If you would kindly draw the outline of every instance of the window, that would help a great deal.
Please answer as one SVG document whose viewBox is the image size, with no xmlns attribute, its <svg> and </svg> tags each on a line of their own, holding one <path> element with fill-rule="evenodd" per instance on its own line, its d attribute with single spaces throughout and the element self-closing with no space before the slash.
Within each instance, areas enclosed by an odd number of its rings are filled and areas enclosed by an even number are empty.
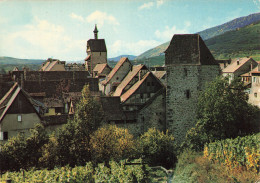
<svg viewBox="0 0 260 183">
<path fill-rule="evenodd" d="M 253 77 L 253 82 L 256 82 L 256 77 Z"/>
<path fill-rule="evenodd" d="M 151 82 L 151 85 L 154 86 L 156 84 L 153 82 Z"/>
<path fill-rule="evenodd" d="M 254 96 L 257 97 L 257 93 L 254 93 Z"/>
<path fill-rule="evenodd" d="M 147 82 L 147 86 L 150 86 L 150 82 Z"/>
<path fill-rule="evenodd" d="M 188 99 L 191 97 L 190 94 L 190 90 L 186 90 L 185 92 L 187 100 Z"/>
<path fill-rule="evenodd" d="M 8 140 L 8 132 L 3 132 L 3 140 Z"/>
<path fill-rule="evenodd" d="M 17 121 L 20 122 L 22 121 L 22 115 L 18 115 L 17 117 Z"/>
<path fill-rule="evenodd" d="M 187 76 L 188 74 L 188 72 L 186 68 L 184 68 L 184 76 Z"/>
<path fill-rule="evenodd" d="M 140 96 L 141 99 L 143 99 L 143 93 L 141 93 Z"/>
</svg>

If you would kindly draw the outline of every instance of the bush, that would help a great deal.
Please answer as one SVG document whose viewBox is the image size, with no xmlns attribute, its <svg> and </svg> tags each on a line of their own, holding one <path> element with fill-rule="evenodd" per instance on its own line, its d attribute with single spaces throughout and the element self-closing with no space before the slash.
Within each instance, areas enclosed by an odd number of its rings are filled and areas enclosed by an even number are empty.
<svg viewBox="0 0 260 183">
<path fill-rule="evenodd" d="M 165 133 L 158 130 L 154 128 L 152 128 L 142 135 L 141 136 L 139 140 L 139 151 L 140 153 L 143 157 L 150 165 L 155 166 L 160 165 L 169 168 L 174 166 L 176 159 L 176 149 L 174 143 L 174 138 L 173 136 L 168 134 L 168 132 Z"/>
<path fill-rule="evenodd" d="M 2 171 L 13 170 L 27 169 L 31 167 L 39 167 L 39 159 L 41 156 L 41 148 L 46 142 L 47 144 L 47 136 L 43 126 L 41 124 L 37 124 L 34 129 L 31 130 L 31 135 L 27 138 L 25 138 L 24 135 L 19 134 L 16 136 L 10 139 L 3 145 L 1 145 L 0 158 L 0 170 Z"/>
<path fill-rule="evenodd" d="M 134 136 L 130 134 L 127 129 L 119 128 L 114 125 L 108 125 L 100 128 L 91 135 L 90 145 L 92 157 L 93 162 L 105 162 L 106 164 L 111 160 L 119 161 L 120 160 L 130 157 L 133 152 L 134 152 L 135 148 L 135 143 L 133 137 Z"/>
</svg>

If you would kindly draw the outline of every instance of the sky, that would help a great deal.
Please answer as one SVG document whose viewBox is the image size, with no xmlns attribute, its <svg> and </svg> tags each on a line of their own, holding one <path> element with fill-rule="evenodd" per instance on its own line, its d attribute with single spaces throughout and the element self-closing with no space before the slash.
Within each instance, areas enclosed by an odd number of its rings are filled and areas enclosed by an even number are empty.
<svg viewBox="0 0 260 183">
<path fill-rule="evenodd" d="M 246 16 L 250 14 L 260 12 L 260 0 L 45 0 L 0 0 L 0 56 L 5 56 L 28 59 L 42 59 L 53 58 L 68 61 L 76 61 L 83 60 L 87 56 L 86 51 L 86 44 L 88 39 L 94 39 L 93 31 L 96 23 L 99 31 L 98 36 L 101 39 L 105 39 L 109 59 L 121 55 L 139 55 L 145 51 L 171 40 L 173 34 L 192 34 L 213 27 L 242 16 Z"/>
</svg>

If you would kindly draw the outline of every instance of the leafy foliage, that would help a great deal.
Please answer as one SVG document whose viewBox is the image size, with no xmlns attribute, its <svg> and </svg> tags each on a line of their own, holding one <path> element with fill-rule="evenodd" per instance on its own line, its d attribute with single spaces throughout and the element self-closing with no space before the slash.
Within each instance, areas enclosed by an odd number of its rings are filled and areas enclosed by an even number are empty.
<svg viewBox="0 0 260 183">
<path fill-rule="evenodd" d="M 139 140 L 139 151 L 142 155 L 144 159 L 145 160 L 151 165 L 160 165 L 169 168 L 173 166 L 176 160 L 176 149 L 174 145 L 174 138 L 173 136 L 168 134 L 168 131 L 165 133 L 158 130 L 154 128 L 152 128 L 142 135 L 141 136 Z"/>
<path fill-rule="evenodd" d="M 14 183 L 23 182 L 29 182 L 33 183 L 40 182 L 57 182 L 64 183 L 71 182 L 69 183 L 84 182 L 90 182 L 88 183 L 97 182 L 117 182 L 121 183 L 128 182 L 144 182 L 142 183 L 148 182 L 148 178 L 145 172 L 146 167 L 142 165 L 130 165 L 132 166 L 125 165 L 125 160 L 118 163 L 111 161 L 108 167 L 103 164 L 99 164 L 95 169 L 92 164 L 88 163 L 84 166 L 77 166 L 73 168 L 67 166 L 50 170 L 45 169 L 43 170 L 38 170 L 32 169 L 28 171 L 16 172 L 9 172 L 3 175 L 3 180 L 10 178 Z M 133 162 L 139 162 L 142 160 L 136 160 Z"/>
<path fill-rule="evenodd" d="M 41 152 L 40 150 L 43 145 L 47 142 L 47 136 L 43 126 L 39 124 L 37 124 L 34 129 L 31 130 L 31 135 L 27 138 L 20 134 L 10 139 L 3 145 L 1 145 L 0 160 L 0 167 L 1 171 L 12 170 L 27 169 L 33 166 L 38 168 L 39 164 L 39 159 L 41 156 Z"/>
<path fill-rule="evenodd" d="M 257 135 L 255 135 L 243 137 L 238 137 L 234 139 L 229 139 L 213 142 L 215 143 L 210 143 L 205 145 L 204 150 L 204 156 L 210 160 L 223 164 L 230 169 L 243 166 L 248 170 L 259 171 L 260 163 L 260 133 Z"/>
<path fill-rule="evenodd" d="M 120 160 L 127 158 L 132 154 L 135 149 L 135 143 L 133 137 L 134 136 L 130 134 L 127 129 L 119 128 L 114 125 L 108 125 L 100 128 L 91 135 L 90 146 L 91 150 L 92 158 L 95 162 L 104 162 L 108 163 L 111 160 L 119 161 Z"/>
<path fill-rule="evenodd" d="M 233 138 L 239 135 L 245 135 L 253 132 L 258 129 L 257 124 L 254 120 L 256 115 L 258 115 L 259 110 L 258 108 L 247 103 L 248 96 L 244 91 L 245 87 L 239 79 L 233 80 L 230 85 L 227 78 L 217 78 L 216 80 L 209 84 L 205 90 L 200 96 L 198 101 L 197 122 L 196 126 L 188 131 L 186 135 L 186 139 L 184 143 L 183 147 L 187 146 L 198 151 L 203 150 L 204 144 L 218 140 L 228 138 Z"/>
<path fill-rule="evenodd" d="M 97 100 L 91 96 L 88 84 L 82 89 L 82 98 L 77 105 L 73 119 L 69 120 L 67 124 L 65 124 L 59 132 L 57 137 L 52 136 L 50 139 L 49 144 L 45 145 L 43 150 L 45 154 L 43 154 L 42 162 L 46 166 L 48 163 L 52 168 L 54 164 L 58 166 L 64 166 L 68 164 L 72 166 L 79 165 L 84 165 L 86 162 L 91 160 L 90 148 L 89 144 L 90 140 L 90 136 L 100 125 L 103 117 L 101 107 Z M 54 160 L 58 160 L 55 163 Z"/>
</svg>

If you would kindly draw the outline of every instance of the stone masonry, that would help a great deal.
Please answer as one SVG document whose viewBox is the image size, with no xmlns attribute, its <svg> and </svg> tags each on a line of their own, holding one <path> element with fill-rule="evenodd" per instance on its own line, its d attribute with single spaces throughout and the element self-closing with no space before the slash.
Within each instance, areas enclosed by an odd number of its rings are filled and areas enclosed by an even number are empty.
<svg viewBox="0 0 260 183">
<path fill-rule="evenodd" d="M 165 59 L 167 74 L 166 105 L 166 127 L 175 138 L 178 145 L 185 139 L 186 132 L 195 125 L 196 119 L 196 112 L 199 93 L 204 89 L 206 83 L 213 80 L 219 75 L 220 71 L 219 65 L 218 65 L 203 41 L 198 34 L 192 35 L 174 35 L 172 40 L 168 48 L 165 52 Z"/>
</svg>

